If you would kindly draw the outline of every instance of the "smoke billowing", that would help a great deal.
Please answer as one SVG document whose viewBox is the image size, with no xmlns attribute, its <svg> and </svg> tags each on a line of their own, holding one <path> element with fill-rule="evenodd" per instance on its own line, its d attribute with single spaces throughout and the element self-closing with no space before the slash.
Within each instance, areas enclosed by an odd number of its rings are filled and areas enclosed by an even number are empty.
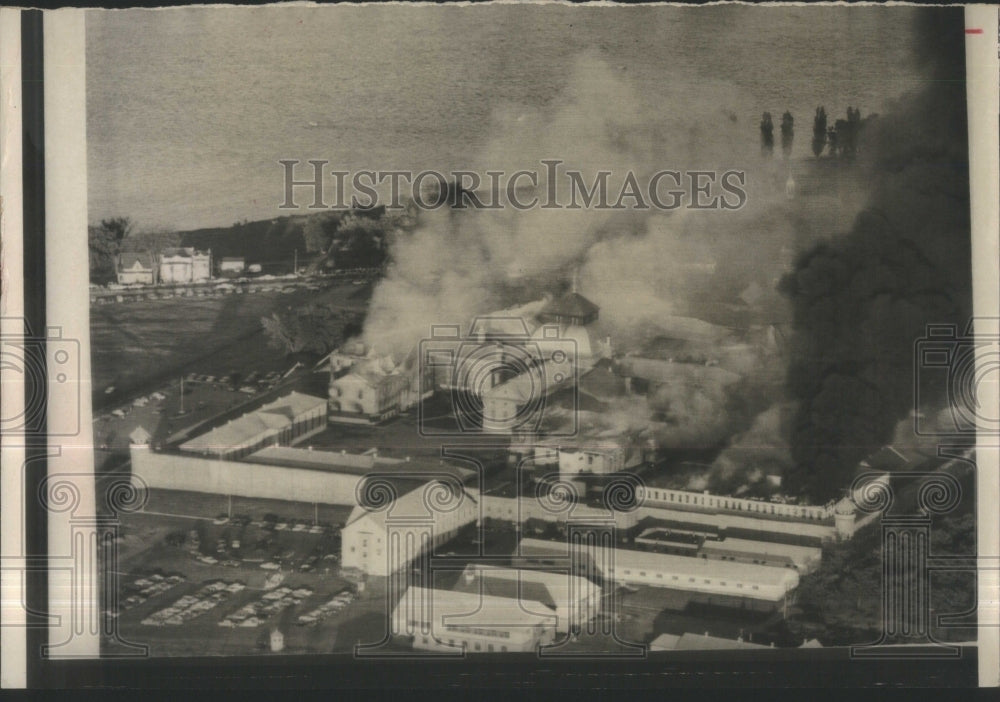
<svg viewBox="0 0 1000 702">
<path fill-rule="evenodd" d="M 817 165 L 760 154 L 757 125 L 735 115 L 782 106 L 764 105 L 732 83 L 666 77 L 653 97 L 626 71 L 592 55 L 580 56 L 563 89 L 542 107 L 511 105 L 497 111 L 489 125 L 490 141 L 470 172 L 540 170 L 542 160 L 557 159 L 592 183 L 598 170 L 611 170 L 608 189 L 613 201 L 628 171 L 643 181 L 658 170 L 746 171 L 747 202 L 740 210 L 519 209 L 422 211 L 415 231 L 399 235 L 392 244 L 388 272 L 375 291 L 364 329 L 364 340 L 384 352 L 406 353 L 437 324 L 457 323 L 564 291 L 575 271 L 580 292 L 601 307 L 597 333 L 611 335 L 616 353 L 634 352 L 655 335 L 701 341 L 743 378 L 739 383 L 690 385 L 619 401 L 599 424 L 652 435 L 663 446 L 717 446 L 734 437 L 715 465 L 714 481 L 752 480 L 751 472 L 786 472 L 788 488 L 825 500 L 843 487 L 846 473 L 869 448 L 885 441 L 910 402 L 912 344 L 928 321 L 954 321 L 968 312 L 968 214 L 961 13 L 928 12 L 935 29 L 948 28 L 948 41 L 934 37 L 936 61 L 929 61 L 927 90 L 901 100 L 894 110 L 867 125 L 856 163 Z M 747 330 L 750 325 L 778 325 L 795 319 L 786 384 L 785 359 Z M 739 327 L 731 339 L 712 336 L 718 325 Z M 785 182 L 799 178 L 798 195 L 791 198 Z M 536 194 L 546 200 L 544 179 Z"/>
<path fill-rule="evenodd" d="M 862 137 L 862 155 L 871 173 L 871 197 L 847 234 L 821 243 L 799 257 L 794 272 L 785 278 L 781 287 L 793 304 L 795 329 L 787 386 L 800 405 L 791 431 L 794 466 L 786 484 L 819 500 L 834 497 L 844 488 L 857 461 L 892 438 L 897 423 L 913 408 L 914 346 L 929 323 L 953 323 L 963 328 L 971 313 L 969 194 L 964 52 L 963 12 L 957 8 L 924 10 L 918 22 L 927 88 L 898 102 L 890 112 L 872 123 Z"/>
</svg>

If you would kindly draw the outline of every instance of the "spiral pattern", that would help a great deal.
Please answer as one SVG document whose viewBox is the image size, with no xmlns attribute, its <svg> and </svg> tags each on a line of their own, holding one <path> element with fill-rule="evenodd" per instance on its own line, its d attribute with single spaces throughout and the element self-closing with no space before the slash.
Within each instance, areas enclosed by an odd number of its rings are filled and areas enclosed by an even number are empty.
<svg viewBox="0 0 1000 702">
<path fill-rule="evenodd" d="M 535 490 L 535 497 L 544 510 L 553 514 L 562 514 L 568 512 L 578 500 L 579 495 L 576 488 L 572 483 L 558 479 L 558 474 L 549 474 L 537 483 Z"/>
<path fill-rule="evenodd" d="M 881 473 L 866 473 L 857 477 L 853 482 L 850 489 L 851 499 L 859 510 L 870 513 L 887 511 L 893 502 L 894 497 L 892 489 L 888 482 L 888 475 Z"/>
<path fill-rule="evenodd" d="M 960 504 L 962 493 L 961 485 L 955 477 L 941 472 L 927 478 L 920 486 L 918 493 L 918 506 L 927 513 L 936 514 L 944 514 L 953 510 Z"/>
<path fill-rule="evenodd" d="M 639 496 L 639 487 L 643 487 L 642 481 L 636 476 L 614 478 L 605 487 L 602 495 L 605 506 L 613 512 L 630 512 L 636 510 L 642 505 L 644 498 Z"/>
<path fill-rule="evenodd" d="M 386 510 L 393 504 L 397 497 L 397 492 L 395 486 L 385 478 L 370 476 L 357 482 L 355 493 L 355 497 L 357 504 L 367 511 L 374 512 Z"/>
<path fill-rule="evenodd" d="M 115 513 L 128 513 L 141 511 L 146 505 L 148 498 L 148 485 L 138 476 L 133 476 L 131 480 L 125 479 L 116 480 L 108 485 L 105 492 L 107 504 Z"/>
<path fill-rule="evenodd" d="M 81 502 L 81 493 L 74 480 L 68 478 L 54 479 L 58 476 L 51 475 L 45 478 L 40 484 L 38 497 L 41 505 L 48 511 L 58 513 L 75 511 Z"/>
<path fill-rule="evenodd" d="M 456 510 L 464 500 L 464 491 L 460 482 L 451 476 L 443 477 L 439 476 L 424 486 L 422 496 L 425 508 L 431 513 L 447 513 Z"/>
</svg>

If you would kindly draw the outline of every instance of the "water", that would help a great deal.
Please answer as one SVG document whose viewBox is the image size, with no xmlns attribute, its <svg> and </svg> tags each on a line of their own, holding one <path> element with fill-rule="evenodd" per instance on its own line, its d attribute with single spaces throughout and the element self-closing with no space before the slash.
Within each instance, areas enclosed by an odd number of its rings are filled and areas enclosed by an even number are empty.
<svg viewBox="0 0 1000 702">
<path fill-rule="evenodd" d="M 851 103 L 865 114 L 884 111 L 891 99 L 921 84 L 913 58 L 913 8 L 593 7 L 491 5 L 463 7 L 418 7 L 385 6 L 266 9 L 262 8 L 90 11 L 87 21 L 89 219 L 128 215 L 143 228 L 195 228 L 277 216 L 283 194 L 281 158 L 329 158 L 332 169 L 488 169 L 482 158 L 499 119 L 515 118 L 523 110 L 543 110 L 566 89 L 567 73 L 582 54 L 597 58 L 635 86 L 646 106 L 698 122 L 698 112 L 721 108 L 733 113 L 755 146 L 760 113 L 769 109 L 778 121 L 785 108 L 797 116 L 796 155 L 808 154 L 813 110 L 823 103 L 833 122 Z"/>
</svg>

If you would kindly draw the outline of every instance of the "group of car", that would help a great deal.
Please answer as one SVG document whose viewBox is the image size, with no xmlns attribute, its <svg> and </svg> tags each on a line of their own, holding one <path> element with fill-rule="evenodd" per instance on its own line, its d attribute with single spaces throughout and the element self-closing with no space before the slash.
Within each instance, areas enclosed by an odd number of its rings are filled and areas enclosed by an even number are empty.
<svg viewBox="0 0 1000 702">
<path fill-rule="evenodd" d="M 343 590 L 327 602 L 308 613 L 299 616 L 297 620 L 297 625 L 302 626 L 316 626 L 320 621 L 340 613 L 344 609 L 354 600 L 354 594 L 348 590 Z"/>
<path fill-rule="evenodd" d="M 259 626 L 272 616 L 290 607 L 299 605 L 314 592 L 308 588 L 299 588 L 295 589 L 285 586 L 267 592 L 258 599 L 246 605 L 225 617 L 218 622 L 218 626 L 232 628 L 238 626 L 250 628 Z"/>
<path fill-rule="evenodd" d="M 151 598 L 166 592 L 186 580 L 180 575 L 165 576 L 160 574 L 151 574 L 151 575 L 138 578 L 122 588 L 122 594 L 130 593 L 119 604 L 117 610 L 109 611 L 110 616 L 117 616 L 119 612 L 127 610 L 139 605 Z"/>
<path fill-rule="evenodd" d="M 224 602 L 229 598 L 245 589 L 245 585 L 241 582 L 214 581 L 205 585 L 194 594 L 183 596 L 171 605 L 154 613 L 142 621 L 142 625 L 153 626 L 175 626 L 180 625 L 213 609 Z"/>
</svg>

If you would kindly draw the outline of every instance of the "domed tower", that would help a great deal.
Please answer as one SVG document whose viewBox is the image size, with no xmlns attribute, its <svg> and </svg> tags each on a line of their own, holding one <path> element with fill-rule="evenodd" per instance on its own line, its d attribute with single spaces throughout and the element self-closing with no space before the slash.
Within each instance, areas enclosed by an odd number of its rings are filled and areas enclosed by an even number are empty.
<svg viewBox="0 0 1000 702">
<path fill-rule="evenodd" d="M 834 518 L 836 531 L 839 539 L 843 540 L 847 540 L 851 539 L 855 530 L 856 513 L 855 506 L 850 497 L 845 496 L 841 500 L 837 502 L 834 508 Z"/>
</svg>

